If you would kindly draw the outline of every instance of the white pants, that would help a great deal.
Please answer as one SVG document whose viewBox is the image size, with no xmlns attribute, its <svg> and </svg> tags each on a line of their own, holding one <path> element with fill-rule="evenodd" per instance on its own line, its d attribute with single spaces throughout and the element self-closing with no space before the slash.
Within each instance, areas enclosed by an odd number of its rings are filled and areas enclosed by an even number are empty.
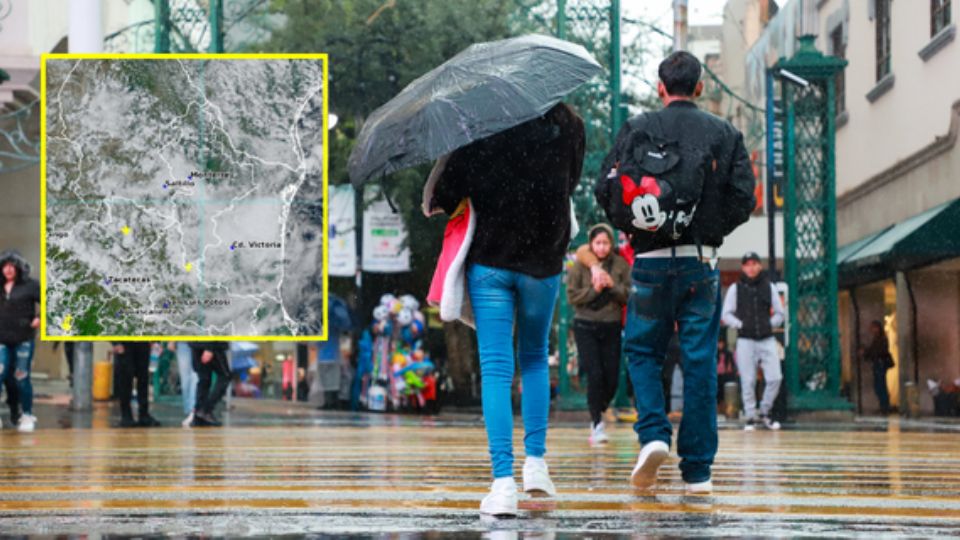
<svg viewBox="0 0 960 540">
<path fill-rule="evenodd" d="M 736 361 L 740 376 L 744 409 L 747 419 L 756 418 L 756 408 L 757 402 L 755 389 L 756 385 L 758 366 L 762 369 L 765 383 L 760 409 L 760 415 L 769 415 L 779 391 L 782 380 L 782 375 L 776 340 L 773 336 L 762 340 L 756 340 L 744 338 L 738 338 L 736 342 Z"/>
</svg>

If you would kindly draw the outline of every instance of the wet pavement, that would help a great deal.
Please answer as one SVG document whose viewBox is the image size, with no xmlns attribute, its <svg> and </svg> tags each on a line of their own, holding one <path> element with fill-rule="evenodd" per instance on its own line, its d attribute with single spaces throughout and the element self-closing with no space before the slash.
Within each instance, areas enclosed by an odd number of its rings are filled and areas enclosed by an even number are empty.
<svg viewBox="0 0 960 540">
<path fill-rule="evenodd" d="M 93 414 L 77 415 L 54 403 L 40 405 L 41 428 L 32 435 L 0 430 L 0 534 L 79 535 L 284 535 L 430 538 L 451 535 L 479 538 L 550 538 L 638 536 L 960 536 L 960 425 L 873 419 L 854 423 L 800 424 L 780 432 L 743 432 L 730 425 L 720 433 L 720 451 L 714 471 L 714 494 L 706 497 L 684 496 L 675 457 L 662 469 L 660 486 L 654 494 L 635 493 L 626 483 L 638 449 L 629 425 L 613 426 L 610 445 L 591 449 L 582 423 L 556 422 L 548 434 L 548 463 L 560 494 L 555 500 L 521 498 L 521 517 L 511 520 L 483 520 L 476 510 L 490 483 L 484 431 L 476 413 L 424 417 L 320 412 L 304 406 L 236 400 L 226 428 L 187 430 L 179 428 L 179 412 L 173 403 L 154 407 L 169 429 L 111 429 L 111 408 L 101 403 Z M 519 431 L 515 444 L 522 449 Z"/>
</svg>

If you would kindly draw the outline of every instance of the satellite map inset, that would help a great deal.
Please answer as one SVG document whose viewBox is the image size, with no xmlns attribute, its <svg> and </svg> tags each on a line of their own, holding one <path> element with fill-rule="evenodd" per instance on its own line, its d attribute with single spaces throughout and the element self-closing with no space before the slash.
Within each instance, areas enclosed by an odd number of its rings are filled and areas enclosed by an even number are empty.
<svg viewBox="0 0 960 540">
<path fill-rule="evenodd" d="M 324 117 L 324 59 L 184 59 L 140 60 L 48 59 L 46 63 L 46 261 L 46 327 L 48 336 L 188 336 L 259 337 L 282 336 L 320 337 L 323 330 L 324 271 L 323 264 Z"/>
</svg>

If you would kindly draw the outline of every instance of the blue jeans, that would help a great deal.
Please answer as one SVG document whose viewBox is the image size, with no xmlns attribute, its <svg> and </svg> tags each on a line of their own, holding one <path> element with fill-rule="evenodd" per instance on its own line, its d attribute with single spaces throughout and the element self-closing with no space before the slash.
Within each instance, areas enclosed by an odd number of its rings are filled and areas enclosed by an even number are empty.
<svg viewBox="0 0 960 540">
<path fill-rule="evenodd" d="M 473 264 L 467 270 L 468 287 L 476 324 L 480 358 L 482 393 L 482 405 L 494 478 L 513 477 L 513 421 L 511 390 L 516 362 L 514 352 L 514 327 L 516 322 L 518 353 L 522 385 L 522 415 L 525 432 L 524 444 L 527 457 L 544 457 L 550 398 L 548 359 L 548 337 L 559 288 L 560 275 L 539 279 L 513 271 Z"/>
<path fill-rule="evenodd" d="M 194 410 L 198 376 L 193 370 L 192 361 L 192 353 L 190 348 L 186 342 L 177 342 L 176 349 L 183 410 L 184 414 L 189 414 Z"/>
<path fill-rule="evenodd" d="M 0 344 L 0 375 L 5 378 L 14 377 L 18 389 L 22 412 L 27 415 L 32 415 L 33 392 L 32 383 L 30 377 L 34 352 L 34 342 L 32 340 L 11 344 Z"/>
<path fill-rule="evenodd" d="M 641 445 L 654 441 L 662 441 L 670 446 L 673 429 L 665 413 L 661 373 L 668 346 L 676 322 L 682 355 L 683 387 L 683 415 L 678 436 L 677 452 L 681 459 L 680 467 L 683 479 L 690 484 L 711 479 L 711 468 L 718 445 L 715 401 L 717 389 L 717 345 L 720 315 L 719 273 L 694 257 L 636 259 L 632 273 L 634 291 L 629 298 L 624 348 L 634 389 L 638 419 L 635 426 Z"/>
</svg>

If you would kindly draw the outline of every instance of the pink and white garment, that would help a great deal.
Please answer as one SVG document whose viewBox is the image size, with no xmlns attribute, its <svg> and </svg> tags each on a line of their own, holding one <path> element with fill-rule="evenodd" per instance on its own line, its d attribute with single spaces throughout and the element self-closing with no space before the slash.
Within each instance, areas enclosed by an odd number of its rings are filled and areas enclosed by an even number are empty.
<svg viewBox="0 0 960 540">
<path fill-rule="evenodd" d="M 459 320 L 475 329 L 473 312 L 470 304 L 466 278 L 466 260 L 476 230 L 476 217 L 474 209 L 469 199 L 464 199 L 446 225 L 441 251 L 427 297 L 427 302 L 433 306 L 439 306 L 441 320 L 449 322 Z M 427 218 L 444 212 L 440 209 L 431 207 L 430 203 L 437 183 L 446 165 L 449 155 L 445 155 L 438 160 L 432 170 L 423 191 L 422 210 Z"/>
</svg>

